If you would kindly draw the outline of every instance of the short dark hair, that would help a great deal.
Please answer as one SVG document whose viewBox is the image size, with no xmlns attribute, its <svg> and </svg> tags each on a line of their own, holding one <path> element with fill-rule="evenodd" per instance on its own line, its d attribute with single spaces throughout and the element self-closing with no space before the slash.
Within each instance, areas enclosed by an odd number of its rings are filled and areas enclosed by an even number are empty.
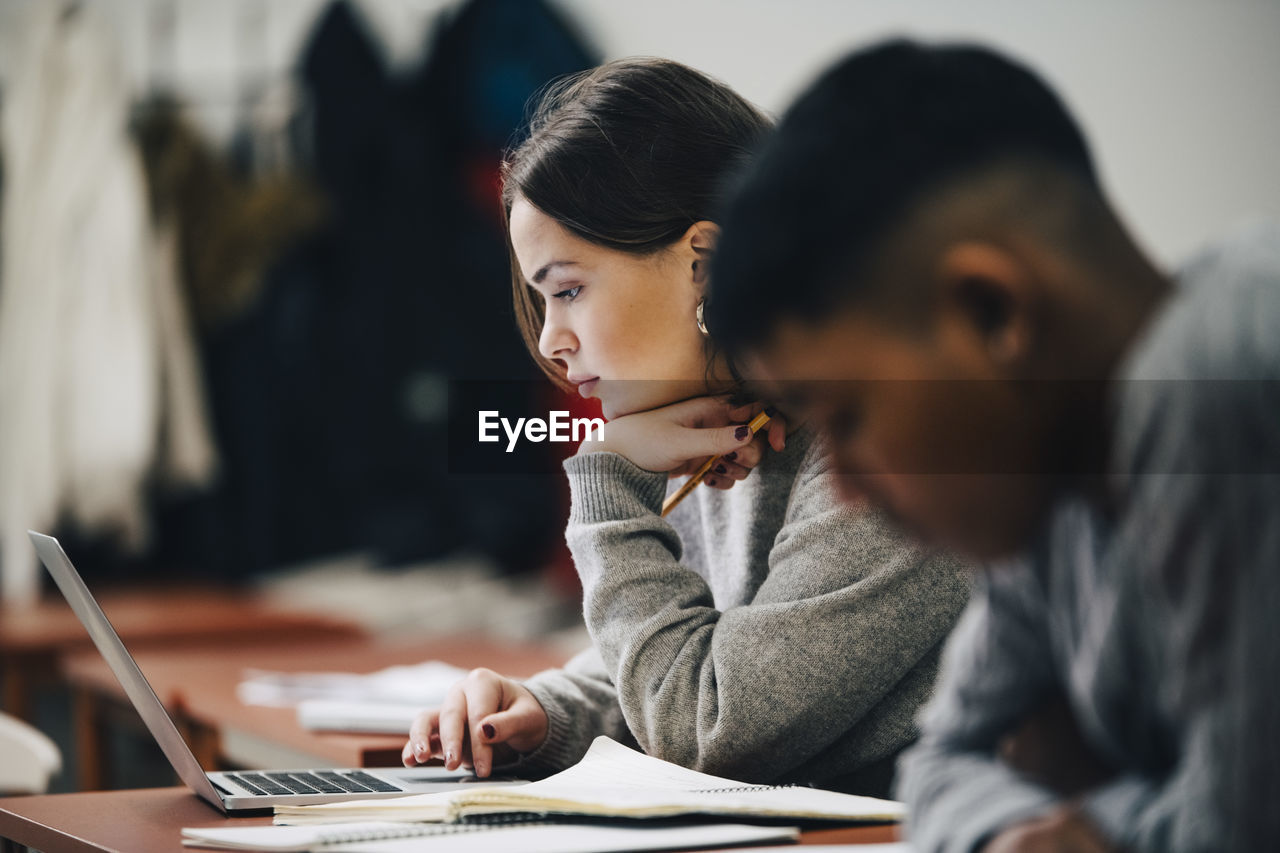
<svg viewBox="0 0 1280 853">
<path fill-rule="evenodd" d="M 781 318 L 813 320 L 866 291 L 866 278 L 859 275 L 873 258 L 877 242 L 931 192 L 958 178 L 1005 161 L 1035 162 L 1068 172 L 1092 188 L 1098 183 L 1086 141 L 1057 95 L 1031 70 L 986 48 L 969 45 L 926 45 L 897 39 L 850 55 L 814 82 L 782 118 L 777 130 L 740 180 L 719 220 L 723 231 L 712 263 L 705 321 L 729 354 L 764 343 Z"/>
<path fill-rule="evenodd" d="M 729 176 L 740 170 L 772 123 L 759 110 L 721 82 L 676 61 L 630 57 L 558 81 L 545 92 L 532 117 L 527 138 L 504 158 L 502 169 L 504 211 L 509 216 L 515 197 L 522 197 L 577 236 L 601 246 L 643 256 L 669 247 L 697 221 L 710 220 L 723 205 Z M 563 381 L 563 370 L 538 354 L 538 340 L 544 320 L 542 301 L 524 281 L 512 252 L 512 285 L 517 321 L 530 352 L 551 378 Z"/>
</svg>

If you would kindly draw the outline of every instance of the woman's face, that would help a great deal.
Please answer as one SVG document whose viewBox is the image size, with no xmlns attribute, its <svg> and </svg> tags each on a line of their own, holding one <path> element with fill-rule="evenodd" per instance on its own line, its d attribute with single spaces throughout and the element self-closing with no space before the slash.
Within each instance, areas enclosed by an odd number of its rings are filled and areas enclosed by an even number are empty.
<svg viewBox="0 0 1280 853">
<path fill-rule="evenodd" d="M 546 357 L 566 365 L 568 378 L 583 396 L 600 399 L 604 416 L 610 419 L 708 393 L 706 351 L 694 318 L 703 287 L 695 281 L 694 264 L 701 256 L 688 238 L 654 255 L 642 257 L 598 246 L 578 237 L 524 199 L 517 196 L 509 217 L 511 242 L 523 277 L 545 301 L 545 318 L 538 349 Z"/>
</svg>

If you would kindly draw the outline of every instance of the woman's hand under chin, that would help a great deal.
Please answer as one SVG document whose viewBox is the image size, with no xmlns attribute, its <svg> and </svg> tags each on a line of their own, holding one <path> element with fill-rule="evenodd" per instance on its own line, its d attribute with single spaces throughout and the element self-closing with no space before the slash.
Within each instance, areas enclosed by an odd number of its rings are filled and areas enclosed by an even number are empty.
<svg viewBox="0 0 1280 853">
<path fill-rule="evenodd" d="M 785 443 L 785 422 L 775 415 L 767 428 L 752 436 L 744 424 L 765 407 L 763 403 L 732 406 L 725 396 L 693 398 L 656 409 L 625 415 L 607 423 L 602 441 L 583 442 L 577 453 L 616 452 L 645 470 L 667 473 L 672 477 L 693 474 L 710 456 L 721 455 L 721 460 L 703 478 L 708 485 L 726 489 L 745 477 L 760 462 L 767 445 L 781 451 Z"/>
</svg>

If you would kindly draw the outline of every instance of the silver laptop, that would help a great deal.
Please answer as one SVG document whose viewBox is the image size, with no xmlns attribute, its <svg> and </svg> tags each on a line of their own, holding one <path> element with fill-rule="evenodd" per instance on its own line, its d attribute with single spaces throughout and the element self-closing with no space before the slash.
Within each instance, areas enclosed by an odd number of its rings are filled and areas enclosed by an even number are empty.
<svg viewBox="0 0 1280 853">
<path fill-rule="evenodd" d="M 470 774 L 445 771 L 442 767 L 341 769 L 295 771 L 205 772 L 179 733 L 168 713 L 55 538 L 28 530 L 40 558 L 109 665 L 147 727 L 180 778 L 200 797 L 227 814 L 268 810 L 277 805 L 300 805 L 361 798 L 382 798 L 446 790 L 481 781 L 487 784 L 521 781 L 509 779 L 480 779 Z"/>
</svg>

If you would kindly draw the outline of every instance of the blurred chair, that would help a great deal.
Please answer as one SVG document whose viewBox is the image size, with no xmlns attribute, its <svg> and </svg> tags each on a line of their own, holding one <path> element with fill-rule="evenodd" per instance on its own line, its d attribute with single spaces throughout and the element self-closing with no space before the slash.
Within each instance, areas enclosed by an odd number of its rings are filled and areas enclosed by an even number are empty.
<svg viewBox="0 0 1280 853">
<path fill-rule="evenodd" d="M 0 794 L 38 794 L 47 790 L 50 777 L 61 769 L 62 763 L 61 753 L 55 743 L 31 725 L 0 711 Z"/>
</svg>

